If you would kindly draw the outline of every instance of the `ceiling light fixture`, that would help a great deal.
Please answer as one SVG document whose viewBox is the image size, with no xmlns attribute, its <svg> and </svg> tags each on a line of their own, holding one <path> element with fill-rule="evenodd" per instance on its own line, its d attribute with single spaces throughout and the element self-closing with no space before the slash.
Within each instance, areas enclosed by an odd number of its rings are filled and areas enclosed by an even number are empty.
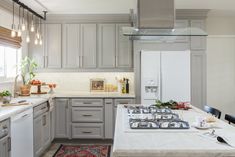
<svg viewBox="0 0 235 157">
<path fill-rule="evenodd" d="M 12 6 L 13 8 L 13 14 L 12 18 L 13 16 L 12 20 L 13 18 L 12 25 L 11 37 L 16 37 L 16 33 L 15 29 L 14 18 L 15 18 L 14 15 L 14 8 L 15 10 L 14 5 L 14 1 Z"/>
<path fill-rule="evenodd" d="M 22 36 L 21 25 L 21 6 L 19 6 L 19 18 L 18 29 L 17 36 L 20 37 Z"/>
</svg>

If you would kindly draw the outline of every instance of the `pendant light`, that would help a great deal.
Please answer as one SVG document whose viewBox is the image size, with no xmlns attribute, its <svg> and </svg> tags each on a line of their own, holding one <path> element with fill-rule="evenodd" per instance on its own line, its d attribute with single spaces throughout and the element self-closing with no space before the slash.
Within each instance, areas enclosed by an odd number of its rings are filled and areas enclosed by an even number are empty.
<svg viewBox="0 0 235 157">
<path fill-rule="evenodd" d="M 21 11 L 21 6 L 19 6 L 19 20 L 18 29 L 17 36 L 20 37 L 21 37 L 22 33 L 21 28 L 21 14 L 20 9 Z"/>
<path fill-rule="evenodd" d="M 40 33 L 39 40 L 39 45 L 42 45 L 42 37 L 41 24 L 41 19 L 39 19 L 39 35 Z"/>
<path fill-rule="evenodd" d="M 27 31 L 26 42 L 29 43 L 30 42 L 29 29 L 29 20 L 28 11 L 27 13 Z"/>
<path fill-rule="evenodd" d="M 39 35 L 40 37 L 38 30 L 38 24 L 36 20 L 36 28 L 35 39 L 34 44 L 37 45 L 38 45 Z"/>
<path fill-rule="evenodd" d="M 14 8 L 15 10 L 14 5 L 14 0 L 13 2 L 13 21 L 12 26 L 11 37 L 16 37 L 16 33 L 15 29 L 14 18 L 15 18 L 14 15 Z"/>
<path fill-rule="evenodd" d="M 23 7 L 23 12 L 22 21 L 21 30 L 24 31 L 26 30 L 26 27 L 24 13 L 24 9 Z"/>
<path fill-rule="evenodd" d="M 36 38 L 39 39 L 40 38 L 40 34 L 39 30 L 40 28 L 40 24 L 39 20 L 38 20 L 36 32 Z"/>
<path fill-rule="evenodd" d="M 34 15 L 32 14 L 31 24 L 30 31 L 33 32 L 35 31 L 34 22 Z"/>
</svg>

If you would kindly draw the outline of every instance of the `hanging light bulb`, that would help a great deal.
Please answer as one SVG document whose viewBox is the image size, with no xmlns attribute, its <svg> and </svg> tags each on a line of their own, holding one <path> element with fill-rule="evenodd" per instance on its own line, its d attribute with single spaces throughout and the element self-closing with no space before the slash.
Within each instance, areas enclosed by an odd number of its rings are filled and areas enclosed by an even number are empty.
<svg viewBox="0 0 235 157">
<path fill-rule="evenodd" d="M 25 20 L 24 13 L 24 7 L 23 10 L 23 14 L 22 21 L 21 30 L 24 31 L 26 30 Z"/>
<path fill-rule="evenodd" d="M 32 19 L 31 24 L 30 31 L 33 32 L 35 31 L 34 22 L 33 16 L 32 14 Z"/>
<path fill-rule="evenodd" d="M 22 33 L 21 28 L 21 11 L 20 13 L 21 6 L 19 6 L 19 20 L 18 29 L 17 36 L 20 37 L 21 37 Z"/>
<path fill-rule="evenodd" d="M 39 32 L 38 31 L 39 35 L 39 45 L 42 45 L 43 43 L 42 38 L 41 25 L 41 19 L 39 19 L 39 27 L 38 25 L 39 29 L 38 28 Z"/>
<path fill-rule="evenodd" d="M 14 1 L 13 3 L 13 21 L 12 26 L 11 37 L 16 37 L 16 34 L 14 20 Z"/>
<path fill-rule="evenodd" d="M 42 45 L 42 38 L 40 38 L 39 41 L 39 45 Z"/>
<path fill-rule="evenodd" d="M 34 42 L 36 46 L 37 44 L 38 46 L 38 38 L 36 37 Z"/>
<path fill-rule="evenodd" d="M 38 22 L 36 26 L 36 38 L 39 39 L 40 37 L 39 28 L 40 30 L 40 24 L 38 19 Z"/>
<path fill-rule="evenodd" d="M 30 42 L 29 29 L 29 20 L 28 11 L 27 13 L 27 31 L 26 42 L 29 43 Z"/>
<path fill-rule="evenodd" d="M 27 43 L 31 42 L 30 41 L 29 33 L 27 33 L 26 40 Z"/>
</svg>

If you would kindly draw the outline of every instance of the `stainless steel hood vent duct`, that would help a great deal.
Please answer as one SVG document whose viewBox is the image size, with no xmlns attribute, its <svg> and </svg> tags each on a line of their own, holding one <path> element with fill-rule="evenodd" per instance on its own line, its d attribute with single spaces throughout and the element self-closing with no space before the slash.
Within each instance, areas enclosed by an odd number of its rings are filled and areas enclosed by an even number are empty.
<svg viewBox="0 0 235 157">
<path fill-rule="evenodd" d="M 194 28 L 190 27 L 184 28 L 178 28 L 174 27 L 175 21 L 175 9 L 174 0 L 137 0 L 137 10 L 134 11 L 132 15 L 133 27 L 123 27 L 123 34 L 126 36 L 136 37 L 147 36 L 201 36 L 207 36 L 207 33 L 203 30 L 199 28 Z"/>
</svg>

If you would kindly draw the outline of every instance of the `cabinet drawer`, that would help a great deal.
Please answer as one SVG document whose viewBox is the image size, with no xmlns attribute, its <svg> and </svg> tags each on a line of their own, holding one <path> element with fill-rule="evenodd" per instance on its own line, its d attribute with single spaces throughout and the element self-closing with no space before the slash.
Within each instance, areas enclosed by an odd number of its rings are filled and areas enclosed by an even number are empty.
<svg viewBox="0 0 235 157">
<path fill-rule="evenodd" d="M 72 124 L 72 138 L 86 138 L 97 139 L 102 138 L 104 137 L 103 128 L 104 127 L 102 123 L 98 124 L 92 123 L 80 123 L 76 124 Z"/>
<path fill-rule="evenodd" d="M 36 117 L 44 113 L 49 110 L 48 103 L 46 102 L 44 103 L 43 103 L 33 108 L 35 109 L 33 111 L 34 117 Z"/>
<path fill-rule="evenodd" d="M 96 107 L 97 106 L 103 106 L 103 100 L 101 99 L 72 99 L 71 102 L 72 102 L 72 106 L 84 106 L 82 107 L 92 106 Z"/>
<path fill-rule="evenodd" d="M 103 122 L 103 108 L 101 107 L 94 107 L 90 108 L 86 107 L 72 107 L 72 122 Z"/>
<path fill-rule="evenodd" d="M 119 105 L 120 104 L 134 104 L 134 99 L 115 99 L 115 106 Z"/>
</svg>

